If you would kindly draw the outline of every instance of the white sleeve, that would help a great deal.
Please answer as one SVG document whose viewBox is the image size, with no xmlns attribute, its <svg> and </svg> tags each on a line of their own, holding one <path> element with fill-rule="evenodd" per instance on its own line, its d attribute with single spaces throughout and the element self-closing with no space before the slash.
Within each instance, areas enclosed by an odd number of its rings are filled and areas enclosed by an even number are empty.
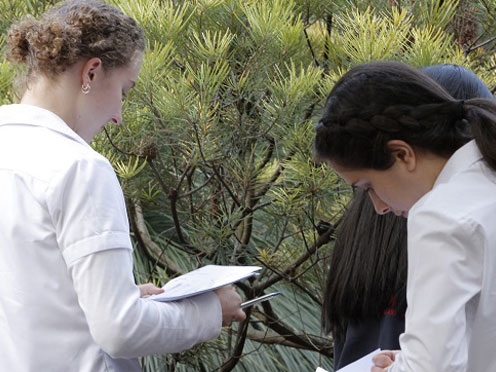
<svg viewBox="0 0 496 372">
<path fill-rule="evenodd" d="M 405 322 L 405 333 L 400 336 L 401 351 L 396 358 L 396 362 L 387 370 L 391 372 L 466 372 L 468 355 L 468 341 L 471 330 L 471 313 L 469 309 L 477 299 L 481 289 L 485 235 L 480 226 L 470 220 L 448 216 L 437 211 L 422 209 L 408 220 L 408 272 L 407 295 L 408 307 Z"/>
<path fill-rule="evenodd" d="M 135 284 L 132 272 L 132 252 L 127 249 L 110 249 L 82 257 L 69 266 L 69 271 L 73 280 L 79 303 L 86 317 L 92 336 L 104 351 L 114 358 L 128 358 L 152 354 L 178 352 L 191 347 L 197 343 L 214 338 L 220 333 L 222 318 L 220 302 L 215 294 L 211 292 L 177 302 L 163 303 L 141 299 L 138 287 Z"/>
<path fill-rule="evenodd" d="M 47 191 L 47 205 L 56 233 L 57 241 L 65 261 L 68 266 L 81 257 L 108 249 L 123 248 L 132 249 L 129 231 L 129 226 L 123 194 L 114 171 L 108 161 L 99 155 L 93 155 L 82 158 L 70 163 L 67 169 L 54 176 Z"/>
</svg>

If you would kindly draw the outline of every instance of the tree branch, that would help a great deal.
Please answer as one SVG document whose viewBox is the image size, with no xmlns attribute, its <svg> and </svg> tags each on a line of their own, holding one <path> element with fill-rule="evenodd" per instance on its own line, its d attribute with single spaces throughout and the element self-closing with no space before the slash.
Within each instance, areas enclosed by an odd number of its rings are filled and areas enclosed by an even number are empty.
<svg viewBox="0 0 496 372">
<path fill-rule="evenodd" d="M 156 262 L 160 267 L 165 268 L 169 276 L 179 275 L 185 272 L 177 266 L 164 255 L 164 249 L 160 248 L 151 238 L 148 231 L 142 211 L 141 205 L 139 201 L 134 201 L 132 205 L 133 209 L 131 216 L 131 225 L 135 227 L 134 231 L 137 239 L 145 248 L 145 254 L 151 258 L 151 260 Z"/>
<path fill-rule="evenodd" d="M 246 335 L 248 330 L 249 323 L 249 319 L 251 314 L 251 308 L 249 308 L 245 311 L 246 313 L 246 319 L 241 323 L 239 328 L 235 345 L 234 350 L 230 357 L 220 368 L 220 372 L 228 372 L 232 370 L 240 360 L 246 339 Z"/>
<path fill-rule="evenodd" d="M 221 175 L 219 173 L 215 164 L 213 162 L 209 164 L 211 165 L 210 166 L 213 170 L 218 179 L 224 187 L 231 197 L 237 206 L 241 206 L 241 204 L 237 197 L 236 196 L 230 188 L 225 182 Z"/>
<path fill-rule="evenodd" d="M 295 343 L 278 334 L 274 332 L 268 333 L 263 331 L 259 331 L 252 328 L 250 328 L 247 333 L 247 338 L 253 341 L 264 344 L 274 344 L 286 346 L 301 349 L 315 351 L 314 347 L 310 348 L 310 349 L 298 343 Z M 305 335 L 305 337 L 314 338 L 317 336 L 310 335 Z M 329 340 L 330 346 L 332 347 L 333 342 Z M 302 337 L 304 335 L 297 335 L 298 337 Z"/>
<path fill-rule="evenodd" d="M 270 303 L 266 301 L 261 304 L 264 310 L 264 313 L 254 311 L 253 315 L 271 329 L 287 340 L 296 344 L 300 345 L 300 347 L 309 350 L 318 351 L 318 352 L 331 357 L 333 353 L 333 344 L 332 340 L 325 338 L 309 335 L 305 333 L 303 334 L 298 334 L 289 326 L 280 320 L 274 312 Z"/>
<path fill-rule="evenodd" d="M 496 36 L 494 36 L 484 41 L 477 45 L 472 47 L 468 47 L 465 51 L 465 56 L 466 56 L 471 52 L 488 44 L 495 40 L 496 40 Z"/>
<path fill-rule="evenodd" d="M 317 67 L 320 67 L 320 64 L 316 57 L 313 47 L 311 43 L 307 32 L 305 27 L 305 29 L 303 30 L 307 43 L 307 44 L 310 50 L 314 63 Z"/>
<path fill-rule="evenodd" d="M 289 276 L 301 265 L 306 262 L 309 257 L 320 247 L 325 244 L 331 241 L 331 235 L 335 232 L 335 227 L 333 226 L 328 229 L 328 231 L 320 235 L 315 243 L 291 265 L 280 271 L 280 273 L 273 273 L 269 279 L 264 282 L 257 285 L 255 289 L 255 293 L 260 293 L 267 288 L 283 279 L 285 276 Z"/>
</svg>

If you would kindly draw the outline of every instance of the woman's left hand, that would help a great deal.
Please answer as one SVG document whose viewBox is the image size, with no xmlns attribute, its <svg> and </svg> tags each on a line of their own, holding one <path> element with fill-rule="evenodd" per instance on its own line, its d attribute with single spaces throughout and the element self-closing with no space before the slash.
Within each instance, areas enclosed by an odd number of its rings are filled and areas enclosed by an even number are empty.
<svg viewBox="0 0 496 372">
<path fill-rule="evenodd" d="M 143 298 L 147 297 L 154 294 L 159 294 L 164 292 L 165 291 L 161 288 L 156 287 L 153 283 L 145 283 L 147 284 L 138 285 L 138 287 L 140 291 L 140 297 Z"/>
</svg>

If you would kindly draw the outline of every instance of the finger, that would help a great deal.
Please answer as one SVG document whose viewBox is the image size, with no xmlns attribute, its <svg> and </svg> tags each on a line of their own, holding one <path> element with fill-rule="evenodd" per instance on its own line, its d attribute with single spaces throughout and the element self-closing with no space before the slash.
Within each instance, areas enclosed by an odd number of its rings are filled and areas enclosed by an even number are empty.
<svg viewBox="0 0 496 372">
<path fill-rule="evenodd" d="M 389 366 L 393 363 L 393 361 L 388 355 L 382 354 L 378 354 L 373 357 L 373 362 L 376 367 L 385 368 Z"/>
<path fill-rule="evenodd" d="M 159 294 L 164 292 L 165 291 L 161 288 L 156 287 L 152 288 L 148 290 L 149 294 Z"/>
<path fill-rule="evenodd" d="M 141 296 L 142 297 L 147 297 L 150 295 L 155 294 L 159 294 L 164 292 L 165 291 L 161 288 L 157 287 L 152 283 L 148 283 L 138 286 L 140 290 Z"/>
<path fill-rule="evenodd" d="M 234 315 L 233 320 L 235 320 L 239 322 L 244 321 L 246 318 L 246 313 L 241 309 L 239 309 Z"/>
<path fill-rule="evenodd" d="M 374 355 L 376 356 L 380 355 L 384 355 L 388 357 L 392 360 L 394 361 L 395 359 L 396 354 L 400 352 L 399 350 L 382 350 L 378 353 Z"/>
</svg>

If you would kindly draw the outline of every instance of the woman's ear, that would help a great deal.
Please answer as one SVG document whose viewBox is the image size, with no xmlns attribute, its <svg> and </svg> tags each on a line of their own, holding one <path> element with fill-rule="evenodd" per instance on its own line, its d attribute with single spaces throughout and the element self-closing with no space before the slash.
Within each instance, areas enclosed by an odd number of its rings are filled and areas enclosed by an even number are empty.
<svg viewBox="0 0 496 372">
<path fill-rule="evenodd" d="M 103 68 L 101 58 L 94 57 L 87 60 L 84 64 L 81 72 L 81 76 L 82 84 L 91 84 L 94 80 L 99 75 L 103 72 Z"/>
<path fill-rule="evenodd" d="M 417 155 L 413 147 L 406 142 L 401 140 L 390 140 L 387 144 L 387 148 L 388 148 L 393 158 L 395 163 L 404 165 L 405 169 L 411 172 L 415 170 L 417 166 Z"/>
</svg>

